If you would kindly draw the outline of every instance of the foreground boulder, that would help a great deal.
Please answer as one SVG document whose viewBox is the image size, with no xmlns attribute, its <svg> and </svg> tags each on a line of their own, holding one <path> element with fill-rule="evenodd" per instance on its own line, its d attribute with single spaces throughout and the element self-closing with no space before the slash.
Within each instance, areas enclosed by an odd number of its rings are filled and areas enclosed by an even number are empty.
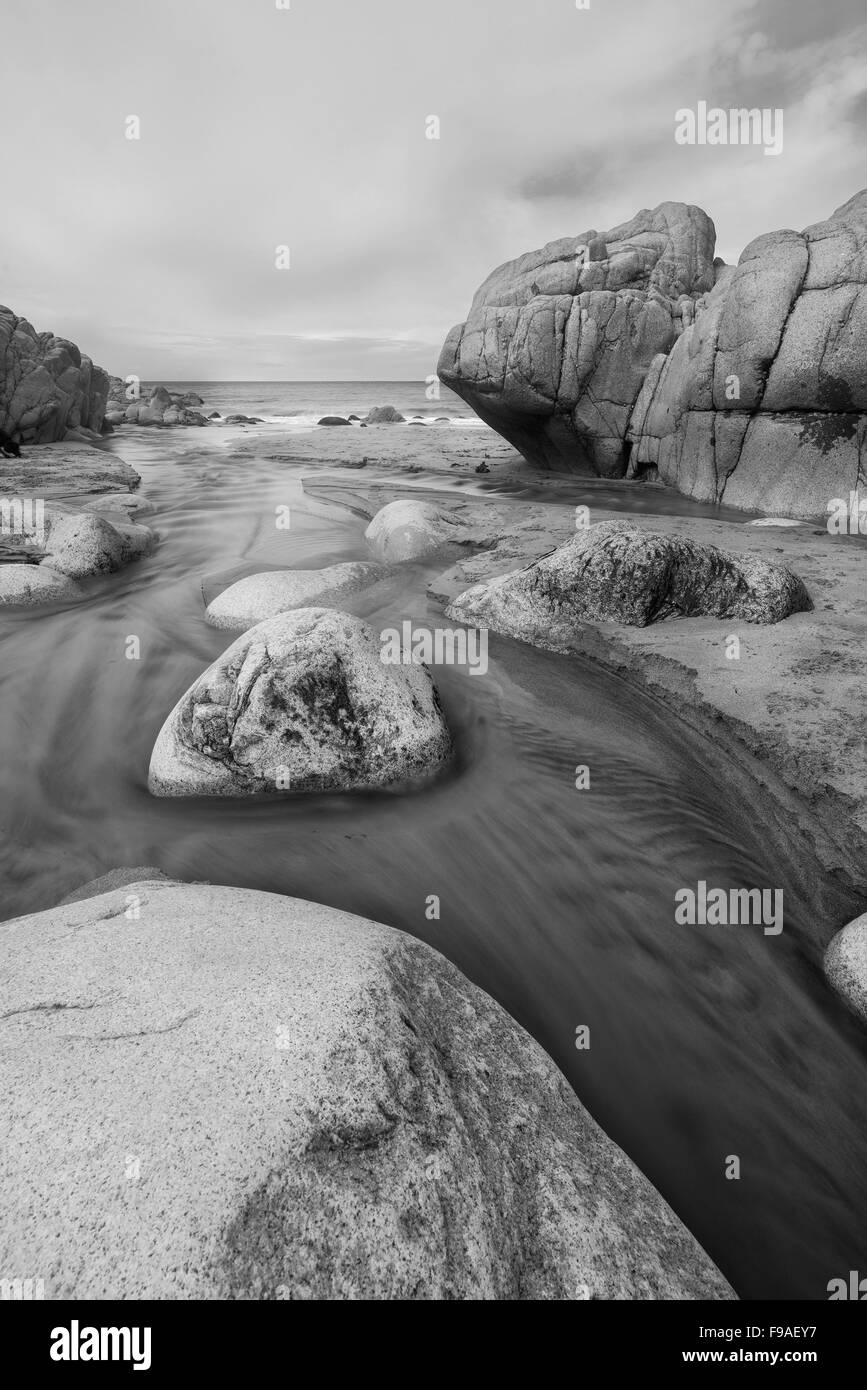
<svg viewBox="0 0 867 1390">
<path fill-rule="evenodd" d="M 37 332 L 29 322 L 4 306 L 0 306 L 0 428 L 20 443 L 63 441 L 69 431 L 84 430 L 98 434 L 102 428 L 109 390 L 109 376 L 70 341 L 48 332 Z"/>
<path fill-rule="evenodd" d="M 772 565 L 751 555 L 737 555 L 681 537 L 655 533 L 630 522 L 609 521 L 595 525 L 562 544 L 554 552 L 522 570 L 479 584 L 457 597 L 447 610 L 450 617 L 543 645 L 568 645 L 579 623 L 615 622 L 642 627 L 668 618 L 703 616 L 770 624 L 813 606 L 800 579 L 785 567 Z"/>
<path fill-rule="evenodd" d="M 158 796 L 205 795 L 241 796 L 274 791 L 316 791 L 382 786 L 433 772 L 451 755 L 451 741 L 429 670 L 424 665 L 383 663 L 378 635 L 363 621 L 330 608 L 303 608 L 262 622 L 238 639 L 189 689 L 163 724 L 150 761 L 149 789 Z"/>
<path fill-rule="evenodd" d="M 7 1274 L 40 1272 L 48 1299 L 389 1299 L 731 1299 L 730 1286 L 657 1192 L 584 1110 L 551 1060 L 502 1009 L 431 948 L 394 929 L 318 904 L 242 889 L 146 881 L 0 925 L 4 962 L 0 1002 L 5 1045 L 0 1056 L 4 1141 L 0 1158 L 4 1197 L 0 1265 Z"/>
<path fill-rule="evenodd" d="M 824 959 L 824 970 L 829 981 L 861 1019 L 867 1022 L 867 913 L 857 918 L 836 934 L 826 951 Z"/>
<path fill-rule="evenodd" d="M 478 291 L 466 323 L 453 330 L 442 351 L 438 376 L 536 465 L 580 472 L 660 479 L 696 500 L 796 517 L 825 516 L 829 502 L 856 489 L 867 430 L 867 262 L 861 250 L 867 239 L 867 189 L 826 219 L 800 232 L 785 230 L 760 236 L 745 249 L 736 268 L 713 259 L 715 229 L 702 210 L 669 202 L 610 232 L 563 239 L 499 268 Z"/>
<path fill-rule="evenodd" d="M 243 630 L 288 610 L 313 603 L 333 604 L 345 595 L 362 589 L 385 575 L 388 571 L 377 562 L 348 562 L 316 570 L 281 570 L 251 575 L 231 585 L 209 604 L 206 611 L 207 622 L 218 628 Z"/>
<path fill-rule="evenodd" d="M 366 529 L 365 536 L 372 550 L 382 561 L 395 562 L 418 558 L 435 553 L 450 545 L 466 544 L 468 539 L 466 523 L 453 513 L 430 502 L 410 499 L 400 499 L 387 504 L 378 511 Z"/>
</svg>

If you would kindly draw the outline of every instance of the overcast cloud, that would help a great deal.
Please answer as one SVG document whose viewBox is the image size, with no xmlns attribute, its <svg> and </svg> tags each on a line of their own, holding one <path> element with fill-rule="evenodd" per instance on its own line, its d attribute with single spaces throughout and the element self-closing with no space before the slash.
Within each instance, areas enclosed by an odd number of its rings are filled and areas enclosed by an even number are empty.
<svg viewBox="0 0 867 1390">
<path fill-rule="evenodd" d="M 867 96 L 867 18 L 861 0 L 593 0 L 584 12 L 571 0 L 294 0 L 287 11 L 265 0 L 3 0 L 4 211 L 0 259 L 0 299 L 43 329 L 69 336 L 109 370 L 150 379 L 422 378 L 433 371 L 442 340 L 494 265 L 557 237 L 610 226 L 668 198 L 699 203 L 717 224 L 719 254 L 733 262 L 754 235 L 821 220 L 867 183 L 864 154 Z M 674 111 L 702 100 L 714 105 L 783 108 L 784 153 L 772 159 L 756 147 L 687 148 L 674 143 Z M 425 118 L 434 113 L 441 121 L 440 141 L 425 139 Z M 291 270 L 275 269 L 275 247 L 291 248 Z M 141 140 L 124 138 L 129 114 L 141 118 Z"/>
</svg>

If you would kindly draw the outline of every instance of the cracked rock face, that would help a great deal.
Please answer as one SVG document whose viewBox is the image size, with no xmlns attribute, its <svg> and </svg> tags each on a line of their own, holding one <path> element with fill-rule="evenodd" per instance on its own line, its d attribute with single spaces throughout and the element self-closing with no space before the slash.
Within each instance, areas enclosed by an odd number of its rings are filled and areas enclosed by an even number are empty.
<svg viewBox="0 0 867 1390">
<path fill-rule="evenodd" d="M 466 544 L 467 532 L 465 523 L 453 513 L 430 502 L 410 499 L 399 499 L 387 504 L 376 513 L 365 531 L 365 537 L 375 555 L 381 560 L 395 562 L 419 558 L 453 545 Z"/>
<path fill-rule="evenodd" d="M 862 191 L 825 221 L 801 231 L 779 231 L 759 237 L 744 250 L 739 263 L 699 308 L 695 319 L 667 357 L 654 364 L 631 426 L 634 467 L 658 466 L 659 477 L 695 499 L 798 517 L 825 515 L 829 501 L 864 485 L 867 466 L 867 191 Z"/>
<path fill-rule="evenodd" d="M 497 268 L 477 292 L 466 321 L 451 331 L 441 352 L 438 377 L 532 462 L 544 467 L 616 477 L 627 473 L 626 435 L 630 416 L 652 360 L 668 352 L 693 316 L 696 299 L 713 288 L 717 272 L 714 262 L 715 228 L 707 215 L 697 207 L 671 202 L 638 213 L 632 220 L 601 234 L 594 230 L 561 239 Z"/>
<path fill-rule="evenodd" d="M 364 621 L 332 609 L 302 608 L 259 623 L 230 646 L 187 691 L 166 721 L 156 741 L 150 762 L 149 787 L 154 795 L 211 795 L 240 796 L 280 791 L 319 791 L 381 786 L 430 774 L 451 755 L 451 740 L 429 670 L 424 665 L 383 663 L 379 636 Z"/>
<path fill-rule="evenodd" d="M 316 570 L 295 570 L 273 571 L 249 576 L 229 586 L 208 605 L 205 619 L 213 626 L 226 629 L 245 629 L 290 609 L 315 602 L 334 602 L 342 595 L 363 589 L 388 573 L 387 568 L 375 562 L 346 562 Z"/>
<path fill-rule="evenodd" d="M 433 949 L 391 928 L 313 903 L 250 890 L 150 880 L 0 925 L 6 970 L 0 987 L 3 1221 L 0 1225 L 0 1268 L 39 1272 L 48 1299 L 731 1299 L 729 1284 L 648 1181 L 587 1114 L 551 1060 L 505 1012 Z"/>
<path fill-rule="evenodd" d="M 534 464 L 613 476 L 655 476 L 697 500 L 797 517 L 825 515 L 829 501 L 865 485 L 867 424 L 867 191 L 860 192 L 829 218 L 800 232 L 788 230 L 765 234 L 746 247 L 736 268 L 713 260 L 714 226 L 700 209 L 668 203 L 604 235 L 563 239 L 500 268 L 478 291 L 466 323 L 451 331 L 440 358 L 439 376 Z"/>
<path fill-rule="evenodd" d="M 22 443 L 44 443 L 64 440 L 68 431 L 83 429 L 99 432 L 102 428 L 109 388 L 109 375 L 98 367 L 71 342 L 50 333 L 38 333 L 29 322 L 4 306 L 0 306 L 0 428 Z"/>
<path fill-rule="evenodd" d="M 705 616 L 768 624 L 813 607 L 802 581 L 786 567 L 772 565 L 751 555 L 737 555 L 684 538 L 653 533 L 629 522 L 602 522 L 568 540 L 552 553 L 524 569 L 477 585 L 458 596 L 446 610 L 449 617 L 545 646 L 567 647 L 581 623 L 610 621 L 641 627 L 667 618 Z"/>
</svg>

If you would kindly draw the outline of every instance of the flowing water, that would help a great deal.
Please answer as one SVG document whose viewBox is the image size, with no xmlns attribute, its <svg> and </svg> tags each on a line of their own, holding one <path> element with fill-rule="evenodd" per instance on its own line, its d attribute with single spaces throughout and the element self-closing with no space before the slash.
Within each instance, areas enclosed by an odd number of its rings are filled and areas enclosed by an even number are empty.
<svg viewBox="0 0 867 1390">
<path fill-rule="evenodd" d="M 158 865 L 169 875 L 280 892 L 320 901 L 398 926 L 438 948 L 520 1020 L 555 1058 L 595 1117 L 651 1178 L 745 1297 L 825 1298 L 828 1280 L 865 1266 L 867 1064 L 859 1032 L 824 985 L 819 971 L 821 923 L 846 917 L 842 894 L 784 851 L 785 827 L 737 767 L 644 694 L 579 660 L 549 654 L 491 636 L 487 675 L 441 666 L 435 675 L 458 749 L 453 767 L 427 787 L 407 792 L 287 797 L 263 801 L 157 800 L 146 792 L 147 763 L 157 732 L 178 697 L 234 637 L 203 622 L 203 599 L 233 578 L 268 567 L 312 568 L 367 555 L 360 518 L 303 496 L 299 479 L 311 466 L 234 458 L 228 433 L 129 431 L 119 452 L 140 471 L 162 542 L 155 554 L 107 580 L 91 581 L 86 601 L 71 609 L 0 613 L 3 916 L 35 911 L 116 865 Z M 686 927 L 674 924 L 674 893 L 702 879 L 715 886 L 781 887 L 785 895 L 785 930 L 767 937 L 758 926 Z M 439 620 L 424 590 L 443 564 L 407 566 L 399 578 L 344 605 L 378 627 Z M 291 531 L 275 529 L 275 507 L 292 506 Z M 426 919 L 426 899 L 435 893 L 442 903 L 439 921 Z M 578 764 L 591 768 L 590 789 L 574 787 Z M 574 1046 L 580 1025 L 590 1027 L 590 1050 Z M 740 1180 L 724 1177 L 731 1155 L 740 1158 Z M 140 660 L 125 657 L 130 635 L 140 639 Z"/>
</svg>

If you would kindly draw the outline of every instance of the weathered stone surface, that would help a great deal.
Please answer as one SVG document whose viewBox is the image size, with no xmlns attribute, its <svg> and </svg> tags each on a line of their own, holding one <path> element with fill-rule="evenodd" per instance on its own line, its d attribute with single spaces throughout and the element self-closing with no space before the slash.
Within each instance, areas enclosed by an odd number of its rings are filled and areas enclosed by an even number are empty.
<svg viewBox="0 0 867 1390">
<path fill-rule="evenodd" d="M 867 913 L 857 918 L 836 934 L 827 949 L 824 959 L 824 969 L 830 983 L 844 998 L 850 1006 L 863 1020 L 867 1021 Z"/>
<path fill-rule="evenodd" d="M 36 606 L 61 601 L 78 601 L 84 593 L 72 578 L 41 565 L 22 563 L 0 564 L 0 605 Z"/>
<path fill-rule="evenodd" d="M 368 543 L 378 558 L 388 562 L 396 562 L 418 558 L 435 553 L 449 546 L 468 543 L 465 523 L 453 513 L 430 502 L 411 499 L 398 499 L 381 508 L 372 519 L 365 532 Z"/>
<path fill-rule="evenodd" d="M 57 572 L 76 578 L 114 572 L 133 559 L 150 552 L 157 541 L 154 533 L 145 527 L 118 522 L 112 523 L 102 516 L 89 513 L 73 513 L 51 517 L 42 564 Z"/>
<path fill-rule="evenodd" d="M 731 1288 L 657 1192 L 584 1110 L 551 1060 L 502 1009 L 431 948 L 394 929 L 317 904 L 249 890 L 150 881 L 0 925 L 5 970 L 0 988 L 3 1221 L 0 1225 L 0 1268 L 40 1272 L 49 1299 L 731 1299 Z M 124 917 L 131 891 L 141 900 L 137 919 Z"/>
<path fill-rule="evenodd" d="M 715 282 L 713 223 L 700 208 L 671 202 L 638 213 L 632 220 L 600 235 L 594 230 L 555 241 L 495 270 L 476 293 L 466 322 L 452 330 L 442 350 L 437 375 L 531 461 L 542 466 L 621 477 L 627 469 L 626 433 L 631 413 L 653 358 L 668 352 L 694 313 L 694 299 L 712 289 Z"/>
<path fill-rule="evenodd" d="M 151 514 L 156 510 L 152 503 L 138 494 L 115 493 L 99 497 L 82 505 L 81 510 L 89 511 L 121 517 L 131 520 Z"/>
<path fill-rule="evenodd" d="M 205 619 L 217 628 L 242 630 L 288 610 L 313 603 L 333 604 L 347 594 L 361 589 L 385 576 L 389 571 L 377 562 L 348 562 L 316 570 L 287 570 L 266 572 L 249 576 L 229 586 L 208 605 Z"/>
<path fill-rule="evenodd" d="M 775 623 L 796 612 L 809 610 L 812 606 L 802 582 L 791 571 L 746 554 L 738 555 L 687 539 L 655 533 L 630 522 L 601 522 L 559 546 L 554 552 L 526 568 L 477 585 L 457 597 L 447 609 L 448 616 L 545 646 L 567 646 L 581 623 L 615 622 L 640 627 L 672 617 L 708 616 L 757 623 Z"/>
<path fill-rule="evenodd" d="M 0 428 L 22 443 L 62 441 L 69 431 L 82 427 L 98 434 L 102 426 L 109 390 L 109 377 L 72 343 L 49 332 L 37 332 L 29 322 L 4 306 L 0 306 Z"/>
<path fill-rule="evenodd" d="M 169 716 L 159 734 L 150 760 L 149 787 L 154 795 L 210 795 L 243 796 L 262 792 L 323 790 L 381 786 L 427 774 L 441 766 L 451 754 L 451 741 L 429 670 L 423 665 L 384 663 L 378 635 L 362 620 L 329 608 L 302 608 L 262 622 L 239 638 L 192 685 Z"/>
<path fill-rule="evenodd" d="M 365 418 L 365 422 L 369 425 L 378 424 L 384 424 L 405 423 L 405 417 L 392 406 L 374 407 Z"/>
<path fill-rule="evenodd" d="M 78 443 L 58 442 L 25 449 L 21 458 L 0 458 L 0 497 L 11 497 L 53 499 L 90 493 L 135 489 L 141 477 L 131 466 L 109 450 Z"/>
<path fill-rule="evenodd" d="M 657 477 L 696 500 L 796 517 L 825 516 L 829 502 L 865 484 L 864 447 L 867 432 L 867 189 L 823 221 L 800 233 L 789 230 L 762 235 L 745 249 L 736 268 L 713 262 L 714 226 L 699 209 L 668 203 L 597 239 L 588 233 L 579 259 L 576 239 L 564 239 L 499 268 L 478 291 L 467 321 L 449 334 L 438 368 L 440 378 L 535 464 L 608 476 Z"/>
<path fill-rule="evenodd" d="M 863 447 L 867 431 L 867 194 L 864 190 L 824 221 L 799 233 L 788 230 L 761 236 L 745 249 L 735 270 L 698 306 L 695 322 L 650 375 L 630 429 L 634 467 L 657 466 L 660 478 L 696 499 L 795 517 L 826 515 L 829 500 L 846 496 L 864 482 Z"/>
</svg>

